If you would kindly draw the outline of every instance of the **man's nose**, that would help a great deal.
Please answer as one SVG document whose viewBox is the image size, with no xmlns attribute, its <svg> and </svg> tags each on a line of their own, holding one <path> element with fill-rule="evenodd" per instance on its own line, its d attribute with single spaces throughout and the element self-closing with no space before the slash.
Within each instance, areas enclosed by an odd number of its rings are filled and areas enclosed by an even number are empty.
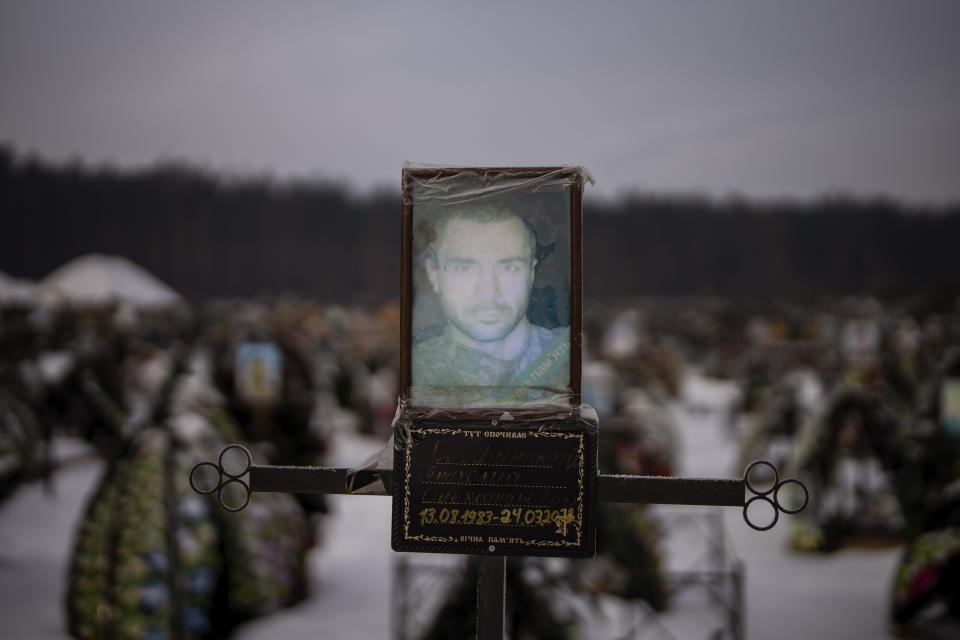
<svg viewBox="0 0 960 640">
<path fill-rule="evenodd" d="M 482 300 L 494 300 L 498 298 L 500 294 L 500 285 L 498 277 L 493 269 L 482 269 L 475 287 L 475 292 L 478 298 Z"/>
</svg>

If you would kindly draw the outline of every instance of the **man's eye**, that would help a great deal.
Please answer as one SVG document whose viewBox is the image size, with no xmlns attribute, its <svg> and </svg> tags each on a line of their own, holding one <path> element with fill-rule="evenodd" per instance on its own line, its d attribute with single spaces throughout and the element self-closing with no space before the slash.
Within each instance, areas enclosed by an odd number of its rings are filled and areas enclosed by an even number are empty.
<svg viewBox="0 0 960 640">
<path fill-rule="evenodd" d="M 521 264 L 515 262 L 511 262 L 500 265 L 501 272 L 508 274 L 515 274 L 520 272 L 522 268 Z"/>
<path fill-rule="evenodd" d="M 455 273 L 468 273 L 471 269 L 472 265 L 468 263 L 454 263 L 447 266 L 449 270 Z"/>
</svg>

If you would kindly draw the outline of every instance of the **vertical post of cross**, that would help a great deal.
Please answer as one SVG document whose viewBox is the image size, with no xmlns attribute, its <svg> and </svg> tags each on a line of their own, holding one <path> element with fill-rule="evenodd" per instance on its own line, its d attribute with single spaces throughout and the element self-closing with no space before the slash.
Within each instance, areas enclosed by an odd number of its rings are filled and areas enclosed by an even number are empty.
<svg viewBox="0 0 960 640">
<path fill-rule="evenodd" d="M 502 640 L 506 637 L 505 624 L 506 564 L 506 556 L 481 556 L 478 570 L 477 609 L 477 640 Z"/>
<path fill-rule="evenodd" d="M 410 571 L 407 563 L 403 558 L 395 563 L 394 577 L 391 600 L 392 600 L 392 611 L 393 627 L 397 640 L 406 640 L 407 636 L 407 604 L 406 599 L 409 597 L 408 592 L 410 585 L 408 578 Z"/>
<path fill-rule="evenodd" d="M 742 640 L 744 636 L 745 608 L 745 602 L 743 597 L 744 591 L 744 566 L 742 561 L 738 560 L 735 564 L 732 576 L 733 585 L 732 586 L 733 596 L 732 619 L 734 623 L 731 630 L 734 640 Z"/>
</svg>

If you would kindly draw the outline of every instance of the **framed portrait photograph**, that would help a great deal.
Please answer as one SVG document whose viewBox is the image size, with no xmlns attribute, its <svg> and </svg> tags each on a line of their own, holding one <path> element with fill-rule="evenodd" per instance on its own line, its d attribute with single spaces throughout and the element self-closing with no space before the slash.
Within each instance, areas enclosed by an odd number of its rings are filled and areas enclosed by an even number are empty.
<svg viewBox="0 0 960 640">
<path fill-rule="evenodd" d="M 579 404 L 582 300 L 581 263 L 581 202 L 584 171 L 576 167 L 515 168 L 482 168 L 408 167 L 403 170 L 402 327 L 401 385 L 410 407 L 457 409 L 528 407 Z"/>
</svg>

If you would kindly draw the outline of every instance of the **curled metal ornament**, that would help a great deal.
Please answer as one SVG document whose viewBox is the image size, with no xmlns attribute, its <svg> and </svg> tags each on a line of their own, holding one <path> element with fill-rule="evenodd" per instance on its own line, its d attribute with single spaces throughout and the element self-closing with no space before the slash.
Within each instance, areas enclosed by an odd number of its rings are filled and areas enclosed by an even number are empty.
<svg viewBox="0 0 960 640">
<path fill-rule="evenodd" d="M 806 487 L 801 481 L 792 478 L 780 480 L 779 472 L 773 464 L 765 460 L 757 460 L 748 465 L 743 476 L 743 484 L 754 495 L 746 500 L 743 507 L 743 517 L 748 526 L 758 531 L 765 531 L 771 529 L 777 524 L 780 512 L 791 515 L 801 512 L 807 505 L 809 501 L 809 493 Z M 761 526 L 751 521 L 748 514 L 751 504 L 758 501 L 765 502 L 770 505 L 773 510 L 773 519 L 769 524 Z M 803 492 L 803 499 L 800 506 L 792 509 L 784 507 L 779 500 L 780 489 L 789 484 L 796 484 Z M 754 468 L 761 465 L 769 467 L 773 471 L 774 480 L 770 487 L 764 490 L 757 489 L 750 481 L 750 475 Z"/>
<path fill-rule="evenodd" d="M 246 447 L 238 444 L 231 444 L 224 448 L 219 455 L 217 463 L 206 461 L 198 463 L 191 469 L 189 476 L 189 482 L 192 489 L 197 493 L 203 495 L 216 494 L 218 503 L 224 511 L 237 512 L 242 510 L 249 504 L 251 493 L 249 484 L 242 479 L 248 472 L 252 464 L 252 455 Z M 237 449 L 245 455 L 246 461 L 240 473 L 230 473 L 224 466 L 224 456 L 232 449 Z M 198 486 L 196 477 L 198 472 L 208 467 L 214 469 L 217 474 L 217 483 L 208 490 Z M 223 491 L 233 485 L 237 485 L 243 489 L 244 495 L 242 503 L 237 506 L 230 506 L 223 500 Z"/>
</svg>

